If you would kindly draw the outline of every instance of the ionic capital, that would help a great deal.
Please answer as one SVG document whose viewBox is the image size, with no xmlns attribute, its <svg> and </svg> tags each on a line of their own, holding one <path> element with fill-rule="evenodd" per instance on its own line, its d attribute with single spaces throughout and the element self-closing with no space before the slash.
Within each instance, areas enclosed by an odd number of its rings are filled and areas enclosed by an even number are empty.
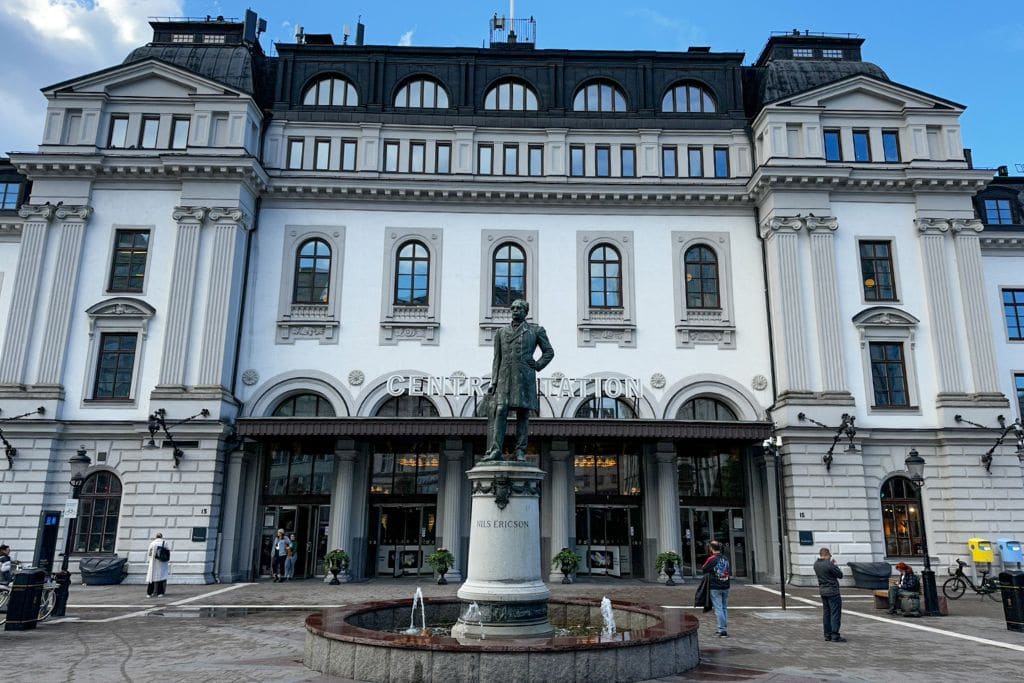
<svg viewBox="0 0 1024 683">
<path fill-rule="evenodd" d="M 979 234 L 984 230 L 984 224 L 980 219 L 974 218 L 969 219 L 951 219 L 952 231 L 959 235 L 967 236 Z"/>
<path fill-rule="evenodd" d="M 55 210 L 55 218 L 62 221 L 83 222 L 87 221 L 93 212 L 93 207 L 86 205 L 69 205 L 59 204 Z"/>
<path fill-rule="evenodd" d="M 24 204 L 17 210 L 19 216 L 30 221 L 41 222 L 48 222 L 53 218 L 55 207 L 48 202 L 40 205 Z"/>
<path fill-rule="evenodd" d="M 212 223 L 224 225 L 232 224 L 236 225 L 244 230 L 249 230 L 252 225 L 252 221 L 251 217 L 245 209 L 238 207 L 213 207 L 209 209 L 208 218 Z"/>
<path fill-rule="evenodd" d="M 193 206 L 179 206 L 174 208 L 172 214 L 172 218 L 179 223 L 202 223 L 206 215 L 207 210 L 205 207 Z"/>
<path fill-rule="evenodd" d="M 818 217 L 812 215 L 802 219 L 805 223 L 806 227 L 809 232 L 822 231 L 836 231 L 838 228 L 838 221 L 836 217 L 832 216 L 824 216 Z"/>
<path fill-rule="evenodd" d="M 783 232 L 797 232 L 803 228 L 805 224 L 804 219 L 798 216 L 773 216 L 762 223 L 760 230 L 760 237 L 765 238 L 773 234 L 779 234 Z"/>
<path fill-rule="evenodd" d="M 950 231 L 951 227 L 951 220 L 942 218 L 919 218 L 915 220 L 915 224 L 918 230 L 919 234 L 944 234 Z"/>
</svg>

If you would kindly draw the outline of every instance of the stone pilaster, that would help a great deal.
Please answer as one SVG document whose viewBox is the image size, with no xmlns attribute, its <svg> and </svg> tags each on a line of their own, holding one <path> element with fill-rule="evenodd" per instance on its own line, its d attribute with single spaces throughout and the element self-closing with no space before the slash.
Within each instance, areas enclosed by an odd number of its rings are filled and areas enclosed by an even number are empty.
<svg viewBox="0 0 1024 683">
<path fill-rule="evenodd" d="M 444 442 L 443 452 L 446 463 L 444 479 L 443 516 L 441 520 L 441 534 L 446 548 L 455 555 L 455 565 L 448 570 L 445 579 L 455 582 L 461 582 L 463 578 L 459 566 L 466 558 L 457 557 L 460 551 L 463 487 L 464 474 L 463 469 L 463 442 L 458 439 L 449 439 Z"/>
<path fill-rule="evenodd" d="M 960 366 L 961 352 L 957 321 L 951 304 L 952 296 L 949 278 L 950 264 L 945 256 L 945 239 L 951 227 L 950 220 L 931 218 L 916 219 L 920 241 L 926 291 L 933 335 L 933 347 L 936 359 L 936 374 L 939 403 L 943 401 L 943 395 L 963 396 L 965 387 Z"/>
<path fill-rule="evenodd" d="M 554 557 L 562 548 L 569 547 L 569 540 L 572 535 L 573 516 L 575 511 L 574 494 L 570 486 L 571 477 L 568 470 L 571 466 L 569 444 L 564 441 L 553 441 L 549 455 L 551 471 L 551 481 L 548 490 L 551 497 L 551 522 L 550 557 Z M 560 582 L 563 577 L 559 568 L 550 569 L 548 581 Z"/>
<path fill-rule="evenodd" d="M 778 216 L 765 221 L 760 228 L 761 237 L 765 240 L 768 265 L 768 273 L 774 342 L 778 352 L 777 380 L 781 398 L 803 394 L 810 395 L 807 346 L 805 338 L 807 327 L 803 304 L 805 290 L 799 260 L 798 232 L 805 226 L 805 221 L 799 217 Z"/>
<path fill-rule="evenodd" d="M 1000 395 L 991 322 L 989 318 L 980 245 L 980 235 L 984 226 L 979 219 L 953 219 L 951 223 L 958 269 L 968 345 L 971 351 L 970 356 L 974 392 L 978 394 L 988 394 L 996 396 Z"/>
<path fill-rule="evenodd" d="M 55 216 L 59 224 L 59 240 L 53 284 L 48 302 L 48 309 L 36 384 L 50 387 L 62 385 L 63 368 L 68 344 L 68 335 L 82 254 L 82 244 L 87 222 L 93 210 L 88 206 L 77 206 L 61 205 L 56 208 Z"/>
<path fill-rule="evenodd" d="M 679 518 L 679 508 L 677 458 L 674 444 L 670 442 L 659 442 L 656 447 L 657 477 L 658 484 L 659 542 L 656 552 L 661 553 L 666 551 L 681 552 L 681 530 Z"/>
<path fill-rule="evenodd" d="M 55 207 L 49 204 L 39 205 L 23 205 L 19 210 L 19 215 L 24 219 L 18 263 L 14 279 L 9 315 L 0 362 L 0 385 L 19 387 L 23 385 L 27 353 L 31 339 L 31 333 L 39 287 L 47 228 L 55 212 Z"/>
<path fill-rule="evenodd" d="M 224 489 L 224 496 L 221 501 L 221 515 L 223 515 L 222 538 L 218 546 L 219 560 L 219 581 L 232 582 L 240 578 L 240 558 L 237 552 L 243 532 L 241 521 L 243 491 L 242 477 L 245 453 L 239 449 L 226 454 L 227 464 L 225 472 L 226 482 Z"/>
<path fill-rule="evenodd" d="M 178 226 L 171 276 L 170 289 L 167 305 L 166 325 L 158 391 L 184 391 L 185 381 L 185 365 L 189 347 L 189 330 L 191 322 L 193 293 L 195 285 L 200 232 L 207 209 L 202 207 L 180 206 L 175 208 L 172 215 Z"/>
<path fill-rule="evenodd" d="M 853 402 L 847 386 L 839 311 L 839 290 L 836 270 L 834 233 L 839 226 L 835 217 L 812 217 L 803 219 L 810 235 L 810 250 L 812 274 L 812 289 L 814 296 L 821 387 L 825 400 L 838 399 L 846 403 Z"/>
<path fill-rule="evenodd" d="M 357 456 L 356 443 L 352 440 L 340 439 L 336 442 L 335 453 L 336 476 L 331 503 L 331 515 L 329 536 L 331 548 L 337 548 L 347 551 L 351 558 L 353 553 L 352 538 L 352 510 L 354 494 L 354 467 Z"/>
<path fill-rule="evenodd" d="M 225 363 L 232 337 L 231 333 L 237 322 L 237 311 L 235 311 L 235 319 L 231 319 L 232 305 L 236 300 L 237 290 L 235 286 L 241 264 L 236 246 L 239 234 L 249 229 L 250 221 L 241 208 L 211 208 L 208 215 L 213 231 L 208 279 L 205 318 L 203 326 L 197 386 L 218 389 L 225 385 Z"/>
</svg>

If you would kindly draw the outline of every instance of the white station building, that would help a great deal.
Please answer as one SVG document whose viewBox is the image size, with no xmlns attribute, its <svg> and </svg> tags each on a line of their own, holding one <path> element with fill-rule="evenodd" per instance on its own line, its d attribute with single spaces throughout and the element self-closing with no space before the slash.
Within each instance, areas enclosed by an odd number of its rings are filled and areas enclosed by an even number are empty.
<svg viewBox="0 0 1024 683">
<path fill-rule="evenodd" d="M 0 474 L 0 537 L 24 561 L 46 561 L 43 526 L 57 526 L 63 549 L 70 459 L 82 446 L 90 459 L 71 542 L 73 567 L 83 557 L 126 557 L 130 582 L 142 582 L 148 542 L 158 530 L 169 540 L 173 582 L 247 581 L 269 573 L 269 543 L 278 527 L 298 534 L 298 575 L 322 577 L 327 550 L 347 550 L 355 578 L 427 574 L 426 555 L 443 546 L 456 555 L 455 579 L 465 571 L 469 533 L 468 470 L 483 451 L 486 423 L 474 411 L 490 375 L 493 331 L 510 321 L 510 301 L 525 297 L 556 350 L 539 379 L 541 410 L 531 421 L 530 458 L 548 474 L 541 488 L 541 567 L 563 546 L 581 553 L 584 574 L 657 579 L 653 559 L 662 550 L 680 553 L 684 577 L 698 573 L 709 539 L 725 542 L 737 577 L 778 579 L 781 531 L 785 575 L 809 583 L 818 546 L 827 545 L 844 563 L 966 556 L 968 537 L 1024 537 L 1024 507 L 1012 428 L 987 469 L 980 461 L 999 433 L 979 429 L 1018 418 L 1021 364 L 1011 367 L 1001 290 L 1021 285 L 1018 267 L 986 281 L 986 225 L 972 203 L 993 173 L 972 169 L 959 132 L 963 105 L 891 81 L 881 68 L 861 59 L 861 38 L 774 34 L 752 66 L 738 53 L 536 49 L 531 20 L 493 22 L 489 48 L 446 48 L 335 44 L 328 34 L 305 34 L 265 56 L 251 12 L 244 20 L 155 21 L 153 40 L 118 65 L 43 88 L 49 106 L 39 150 L 10 153 L 19 178 L 8 173 L 0 226 L 0 428 L 14 451 Z M 924 489 L 912 487 L 903 462 L 912 447 L 927 461 Z"/>
</svg>

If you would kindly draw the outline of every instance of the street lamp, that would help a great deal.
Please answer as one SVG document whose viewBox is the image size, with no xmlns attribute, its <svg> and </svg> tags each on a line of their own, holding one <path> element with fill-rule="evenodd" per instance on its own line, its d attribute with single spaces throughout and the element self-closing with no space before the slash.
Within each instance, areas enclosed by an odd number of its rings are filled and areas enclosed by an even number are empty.
<svg viewBox="0 0 1024 683">
<path fill-rule="evenodd" d="M 762 446 L 765 456 L 773 458 L 775 467 L 777 516 L 778 550 L 778 560 L 781 608 L 786 610 L 786 583 L 784 565 L 785 559 L 784 536 L 783 488 L 782 475 L 782 440 L 781 436 L 775 435 L 763 441 Z"/>
<path fill-rule="evenodd" d="M 166 424 L 166 412 L 162 407 L 153 412 L 148 419 L 148 430 L 150 434 L 150 438 L 145 446 L 146 450 L 154 450 L 159 448 L 155 441 L 155 436 L 158 431 L 163 431 L 172 448 L 172 453 L 175 469 L 179 466 L 181 459 L 185 456 L 169 429 L 181 425 L 201 417 L 206 419 L 210 414 L 209 410 L 204 408 L 198 413 L 172 424 Z"/>
<path fill-rule="evenodd" d="M 71 477 L 69 483 L 71 487 L 72 498 L 75 502 L 74 507 L 74 516 L 69 516 L 68 525 L 68 531 L 60 570 L 54 578 L 56 585 L 54 615 L 59 617 L 64 616 L 71 582 L 69 569 L 69 561 L 73 546 L 77 525 L 77 509 L 82 487 L 85 481 L 85 473 L 91 464 L 91 460 L 86 452 L 86 448 L 83 444 L 69 460 L 71 471 Z"/>
<path fill-rule="evenodd" d="M 841 422 L 837 427 L 833 428 L 825 424 L 811 418 L 801 411 L 797 416 L 799 421 L 807 421 L 819 427 L 826 429 L 835 429 L 832 443 L 824 456 L 822 460 L 826 466 L 826 470 L 830 472 L 831 465 L 834 459 L 833 455 L 836 447 L 840 439 L 845 435 L 848 440 L 848 445 L 845 451 L 848 454 L 856 454 L 857 451 L 854 439 L 856 435 L 855 420 L 855 416 L 845 413 L 841 417 Z"/>
<path fill-rule="evenodd" d="M 925 465 L 925 461 L 913 447 L 905 458 L 905 465 L 911 481 L 917 490 L 921 501 L 922 541 L 922 547 L 924 555 L 924 567 L 921 573 L 921 580 L 925 606 L 924 612 L 928 616 L 940 616 L 935 574 L 931 567 L 926 535 L 927 529 L 924 523 L 924 515 L 923 498 L 919 495 L 925 484 L 925 479 L 923 475 Z"/>
</svg>

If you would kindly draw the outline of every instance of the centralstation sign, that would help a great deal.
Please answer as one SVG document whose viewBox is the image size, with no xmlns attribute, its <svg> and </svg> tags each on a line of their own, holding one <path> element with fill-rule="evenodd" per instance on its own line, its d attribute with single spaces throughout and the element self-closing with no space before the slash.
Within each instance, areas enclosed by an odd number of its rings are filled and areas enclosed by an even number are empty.
<svg viewBox="0 0 1024 683">
<path fill-rule="evenodd" d="M 619 378 L 615 377 L 601 378 L 537 377 L 538 395 L 556 398 L 595 397 L 638 399 L 642 396 L 642 384 L 639 378 Z M 412 396 L 451 397 L 465 396 L 482 397 L 489 382 L 488 378 L 461 375 L 441 376 L 415 376 L 397 374 L 387 377 L 386 384 L 388 395 L 397 396 L 407 393 Z"/>
</svg>

